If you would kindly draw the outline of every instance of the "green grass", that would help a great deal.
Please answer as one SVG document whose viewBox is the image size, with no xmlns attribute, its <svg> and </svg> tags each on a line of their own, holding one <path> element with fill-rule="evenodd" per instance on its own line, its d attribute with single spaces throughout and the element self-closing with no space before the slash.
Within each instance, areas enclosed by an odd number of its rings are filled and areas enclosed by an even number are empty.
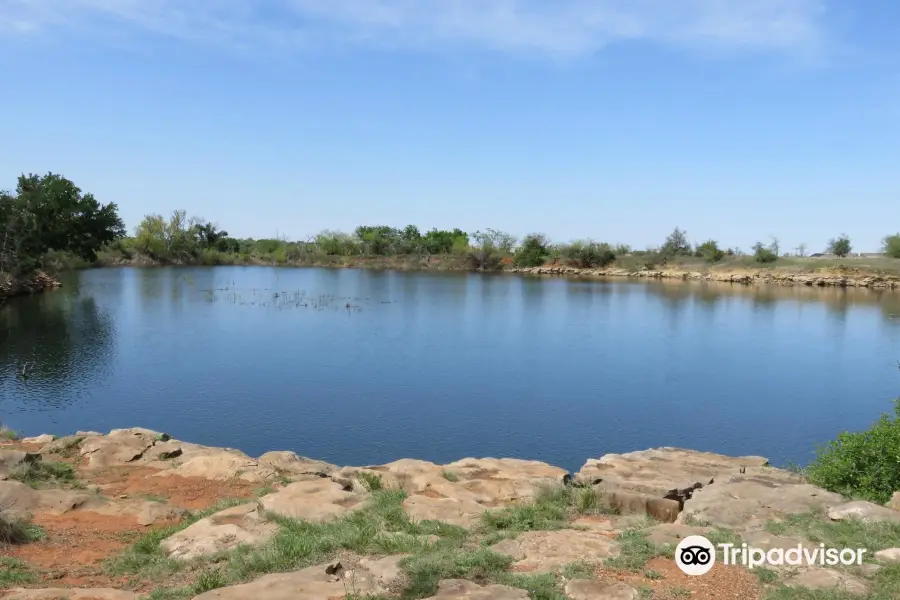
<svg viewBox="0 0 900 600">
<path fill-rule="evenodd" d="M 403 594 L 403 598 L 410 600 L 434 595 L 439 581 L 445 579 L 468 579 L 480 584 L 496 580 L 505 576 L 514 559 L 507 556 L 483 548 L 474 550 L 440 549 L 416 554 L 405 559 L 401 564 L 409 579 L 409 583 Z"/>
<path fill-rule="evenodd" d="M 459 478 L 458 474 L 450 471 L 443 470 L 442 475 L 447 481 L 454 482 L 458 482 Z"/>
<path fill-rule="evenodd" d="M 643 574 L 645 578 L 652 580 L 657 580 L 662 578 L 662 574 L 655 570 L 646 569 Z"/>
<path fill-rule="evenodd" d="M 75 472 L 72 466 L 66 463 L 39 460 L 34 462 L 23 463 L 10 472 L 9 479 L 24 483 L 35 489 L 54 485 L 67 484 L 72 484 L 76 482 Z"/>
<path fill-rule="evenodd" d="M 887 548 L 900 547 L 900 524 L 882 521 L 866 522 L 856 519 L 849 519 L 838 521 L 832 521 L 823 513 L 812 512 L 792 515 L 781 521 L 768 521 L 765 527 L 766 531 L 775 535 L 784 535 L 797 534 L 808 539 L 815 544 L 824 543 L 830 547 L 866 548 L 869 552 L 863 557 L 870 560 L 876 551 Z"/>
<path fill-rule="evenodd" d="M 356 474 L 356 478 L 367 492 L 373 492 L 379 491 L 383 489 L 382 477 L 379 474 L 361 471 Z"/>
<path fill-rule="evenodd" d="M 569 600 L 562 588 L 561 583 L 555 575 L 550 574 L 501 573 L 497 576 L 494 582 L 500 584 L 525 590 L 529 592 L 529 597 L 533 600 Z"/>
<path fill-rule="evenodd" d="M 154 494 L 145 494 L 140 497 L 146 500 L 152 502 L 162 503 L 166 503 L 167 499 L 166 497 Z"/>
<path fill-rule="evenodd" d="M 883 567 L 869 583 L 870 587 L 868 593 L 861 595 L 855 595 L 843 590 L 814 590 L 803 588 L 790 588 L 781 584 L 773 588 L 764 596 L 765 600 L 897 600 L 900 596 L 900 563 Z"/>
<path fill-rule="evenodd" d="M 562 572 L 564 577 L 570 580 L 577 579 L 591 579 L 596 569 L 596 565 L 583 561 L 581 562 L 576 562 L 565 565 Z"/>
<path fill-rule="evenodd" d="M 606 559 L 605 564 L 608 568 L 633 572 L 641 572 L 648 561 L 659 556 L 666 556 L 666 551 L 658 547 L 649 540 L 646 533 L 637 529 L 629 529 L 619 534 L 616 538 L 620 546 L 620 555 Z"/>
<path fill-rule="evenodd" d="M 16 441 L 21 438 L 16 431 L 12 430 L 0 425 L 0 441 L 4 441 L 8 442 L 12 441 Z"/>
<path fill-rule="evenodd" d="M 277 491 L 276 489 L 272 487 L 267 486 L 265 487 L 259 488 L 254 491 L 254 496 L 261 497 L 273 493 Z"/>
<path fill-rule="evenodd" d="M 4 556 L 0 556 L 0 589 L 27 584 L 35 583 L 37 578 L 32 569 L 22 561 L 15 558 Z"/>
<path fill-rule="evenodd" d="M 541 530 L 551 530 L 569 527 L 569 519 L 576 514 L 615 514 L 592 488 L 580 488 L 572 486 L 547 485 L 538 487 L 533 498 L 529 501 L 503 509 L 485 512 L 482 517 L 482 528 L 487 532 L 508 531 L 515 532 Z"/>
</svg>

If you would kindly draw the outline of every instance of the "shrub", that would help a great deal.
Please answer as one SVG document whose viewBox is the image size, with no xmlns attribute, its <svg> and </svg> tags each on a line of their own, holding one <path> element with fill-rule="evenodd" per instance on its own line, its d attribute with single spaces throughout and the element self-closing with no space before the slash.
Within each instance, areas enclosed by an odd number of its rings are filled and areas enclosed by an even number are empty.
<svg viewBox="0 0 900 600">
<path fill-rule="evenodd" d="M 843 234 L 836 238 L 829 240 L 828 244 L 827 251 L 839 257 L 845 257 L 851 252 L 852 248 L 850 240 L 848 236 Z"/>
<path fill-rule="evenodd" d="M 900 453 L 900 398 L 895 403 L 893 418 L 885 413 L 868 430 L 860 432 L 841 432 L 837 439 L 818 449 L 815 461 L 805 470 L 811 482 L 831 491 L 854 497 L 860 497 L 882 504 L 889 500 L 894 491 L 900 490 L 900 469 L 897 464 Z"/>
<path fill-rule="evenodd" d="M 718 243 L 714 240 L 709 240 L 697 246 L 695 252 L 695 256 L 702 258 L 710 262 L 717 262 L 723 259 L 726 253 L 718 247 Z"/>
<path fill-rule="evenodd" d="M 570 263 L 581 268 L 603 267 L 613 262 L 616 257 L 615 253 L 609 244 L 596 242 L 588 240 L 579 240 L 560 248 L 562 256 Z"/>
<path fill-rule="evenodd" d="M 549 255 L 549 243 L 546 237 L 541 234 L 530 234 L 525 237 L 522 246 L 515 252 L 515 265 L 526 267 L 541 266 L 544 262 L 545 258 Z"/>
<path fill-rule="evenodd" d="M 889 256 L 895 258 L 900 258 L 900 233 L 896 233 L 885 237 L 883 241 L 883 251 Z"/>
<path fill-rule="evenodd" d="M 757 262 L 764 263 L 768 263 L 775 262 L 779 256 L 769 247 L 764 246 L 761 242 L 758 242 L 754 247 L 754 257 Z"/>
<path fill-rule="evenodd" d="M 686 232 L 676 227 L 672 233 L 668 236 L 660 249 L 660 253 L 665 256 L 688 255 L 691 253 L 690 243 L 689 243 Z"/>
</svg>

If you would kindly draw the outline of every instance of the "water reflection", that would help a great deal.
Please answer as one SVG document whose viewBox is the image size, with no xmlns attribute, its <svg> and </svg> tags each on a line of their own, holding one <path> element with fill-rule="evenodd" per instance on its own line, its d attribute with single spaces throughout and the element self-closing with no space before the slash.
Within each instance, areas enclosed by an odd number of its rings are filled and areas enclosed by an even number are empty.
<svg viewBox="0 0 900 600">
<path fill-rule="evenodd" d="M 0 383 L 0 397 L 7 399 L 19 397 L 34 402 L 68 403 L 72 397 L 64 391 L 65 386 L 100 377 L 109 367 L 114 353 L 115 328 L 111 315 L 106 311 L 100 309 L 94 297 L 81 294 L 77 285 L 62 290 L 49 292 L 35 298 L 18 298 L 0 308 L 0 371 L 3 377 Z"/>
</svg>

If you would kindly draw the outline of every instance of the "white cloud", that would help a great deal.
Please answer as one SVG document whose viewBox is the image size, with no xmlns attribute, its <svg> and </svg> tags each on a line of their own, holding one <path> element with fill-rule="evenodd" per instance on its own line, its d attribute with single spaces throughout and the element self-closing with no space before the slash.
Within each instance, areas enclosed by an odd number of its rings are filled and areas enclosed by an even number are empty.
<svg viewBox="0 0 900 600">
<path fill-rule="evenodd" d="M 127 26 L 174 38 L 255 47 L 278 47 L 333 43 L 424 48 L 452 44 L 514 52 L 525 51 L 564 56 L 586 55 L 619 40 L 738 49 L 787 51 L 808 49 L 820 43 L 823 0 L 3 0 L 0 4 L 0 34 L 55 30 L 100 31 Z"/>
</svg>

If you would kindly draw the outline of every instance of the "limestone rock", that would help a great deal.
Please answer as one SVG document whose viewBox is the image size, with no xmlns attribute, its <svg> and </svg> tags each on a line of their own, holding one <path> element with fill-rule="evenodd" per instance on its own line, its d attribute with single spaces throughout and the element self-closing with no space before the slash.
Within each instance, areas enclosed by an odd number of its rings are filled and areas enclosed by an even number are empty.
<svg viewBox="0 0 900 600">
<path fill-rule="evenodd" d="M 828 517 L 833 520 L 858 519 L 867 522 L 887 521 L 889 522 L 900 523 L 900 511 L 896 511 L 867 501 L 850 501 L 833 507 L 828 512 Z"/>
<path fill-rule="evenodd" d="M 404 508 L 412 520 L 417 522 L 429 520 L 440 521 L 466 528 L 471 528 L 479 522 L 481 515 L 489 508 L 470 500 L 460 500 L 452 498 L 426 496 L 419 493 L 406 498 L 403 503 Z"/>
<path fill-rule="evenodd" d="M 85 439 L 80 448 L 80 454 L 88 459 L 87 469 L 98 469 L 125 465 L 140 459 L 148 449 L 154 445 L 161 434 L 139 428 L 134 429 L 114 430 L 105 436 L 92 436 Z"/>
<path fill-rule="evenodd" d="M 155 474 L 161 476 L 175 475 L 185 477 L 199 477 L 212 480 L 228 480 L 237 478 L 255 483 L 261 483 L 276 476 L 273 469 L 261 474 L 258 462 L 245 454 L 236 450 L 216 448 L 193 448 L 188 452 L 181 448 L 183 452 L 168 470 Z"/>
<path fill-rule="evenodd" d="M 336 577 L 326 573 L 327 564 L 322 564 L 294 572 L 270 574 L 248 583 L 212 590 L 196 596 L 192 600 L 247 600 L 254 599 L 277 600 L 326 600 L 332 598 L 343 598 L 350 592 L 361 596 L 385 593 L 373 576 L 363 569 L 345 572 L 342 578 Z"/>
<path fill-rule="evenodd" d="M 366 557 L 361 558 L 358 566 L 372 576 L 373 580 L 377 582 L 382 588 L 387 589 L 402 577 L 403 573 L 400 563 L 408 555 L 392 555 L 377 559 Z"/>
<path fill-rule="evenodd" d="M 43 434 L 38 436 L 32 437 L 23 438 L 20 442 L 27 444 L 46 444 L 51 442 L 55 440 L 55 436 L 48 434 Z"/>
<path fill-rule="evenodd" d="M 425 600 L 529 600 L 528 591 L 501 585 L 491 585 L 481 586 L 470 581 L 454 579 L 440 581 L 436 595 Z"/>
<path fill-rule="evenodd" d="M 559 530 L 555 531 L 533 531 L 520 534 L 517 538 L 504 540 L 492 546 L 492 550 L 510 556 L 516 561 L 515 566 L 523 571 L 550 572 L 558 570 L 569 563 L 581 561 L 600 562 L 609 557 L 618 555 L 619 551 L 618 543 L 610 537 L 594 531 Z"/>
<path fill-rule="evenodd" d="M 64 453 L 68 451 L 80 451 L 80 447 L 86 436 L 80 435 L 73 435 L 55 439 L 45 444 L 39 451 L 41 455 Z"/>
<path fill-rule="evenodd" d="M 299 456 L 293 452 L 285 451 L 272 451 L 261 455 L 257 461 L 260 466 L 266 469 L 270 469 L 292 481 L 297 481 L 307 478 L 326 477 L 336 471 L 339 467 L 325 462 Z"/>
<path fill-rule="evenodd" d="M 158 522 L 179 520 L 185 516 L 188 511 L 182 508 L 164 503 L 156 502 L 146 502 L 137 514 L 137 521 L 139 525 L 148 526 L 158 523 Z"/>
<path fill-rule="evenodd" d="M 799 587 L 817 590 L 838 590 L 859 595 L 865 594 L 868 590 L 868 586 L 861 580 L 836 570 L 825 568 L 810 568 L 787 579 L 784 583 L 789 587 Z"/>
<path fill-rule="evenodd" d="M 604 582 L 593 580 L 572 580 L 565 584 L 565 595 L 573 600 L 636 600 L 640 597 L 638 591 L 625 583 L 617 582 Z"/>
<path fill-rule="evenodd" d="M 6 596 L 4 600 L 139 600 L 139 596 L 135 593 L 121 590 L 107 588 L 97 589 L 67 588 L 29 589 L 19 589 L 12 590 L 11 595 Z"/>
<path fill-rule="evenodd" d="M 39 454 L 32 453 L 16 450 L 12 450 L 0 449 L 0 480 L 4 480 L 8 478 L 9 474 L 17 468 L 23 465 L 30 463 L 38 462 L 41 458 Z"/>
<path fill-rule="evenodd" d="M 259 500 L 264 509 L 282 516 L 309 521 L 324 521 L 341 516 L 361 506 L 366 496 L 357 493 L 345 491 L 342 485 L 328 479 L 317 479 L 306 481 L 301 481 L 290 484 L 280 491 L 264 496 Z"/>
<path fill-rule="evenodd" d="M 269 523 L 260 515 L 257 503 L 250 503 L 226 509 L 200 520 L 186 528 L 161 541 L 160 545 L 171 558 L 187 560 L 235 548 L 240 545 L 260 546 L 276 534 L 277 526 L 273 523 Z"/>
<path fill-rule="evenodd" d="M 886 507 L 895 510 L 900 511 L 900 491 L 898 491 L 893 494 L 891 499 L 886 505 Z"/>
<path fill-rule="evenodd" d="M 900 562 L 900 548 L 891 548 L 878 551 L 874 554 L 876 559 L 882 562 L 889 563 L 893 563 Z"/>
<path fill-rule="evenodd" d="M 710 484 L 719 477 L 732 473 L 738 473 L 741 467 L 760 467 L 767 464 L 767 459 L 756 456 L 736 457 L 665 447 L 623 454 L 608 454 L 598 459 L 589 459 L 575 477 L 577 482 L 595 485 L 602 484 L 613 489 L 635 492 L 661 498 L 666 497 L 676 499 L 689 497 L 691 491 Z"/>
<path fill-rule="evenodd" d="M 75 491 L 56 489 L 49 489 L 35 490 L 22 483 L 14 481 L 0 481 L 0 506 L 2 506 L 13 515 L 22 516 L 39 511 L 54 514 L 62 514 L 74 509 L 83 508 L 89 505 L 103 504 L 102 500 L 91 494 Z"/>
<path fill-rule="evenodd" d="M 719 477 L 714 484 L 695 490 L 691 498 L 685 502 L 681 519 L 689 515 L 699 520 L 719 527 L 751 529 L 762 527 L 767 520 L 780 518 L 786 515 L 803 513 L 840 504 L 844 499 L 840 496 L 809 484 L 788 471 L 767 467 L 747 468 L 745 473 Z"/>
</svg>

